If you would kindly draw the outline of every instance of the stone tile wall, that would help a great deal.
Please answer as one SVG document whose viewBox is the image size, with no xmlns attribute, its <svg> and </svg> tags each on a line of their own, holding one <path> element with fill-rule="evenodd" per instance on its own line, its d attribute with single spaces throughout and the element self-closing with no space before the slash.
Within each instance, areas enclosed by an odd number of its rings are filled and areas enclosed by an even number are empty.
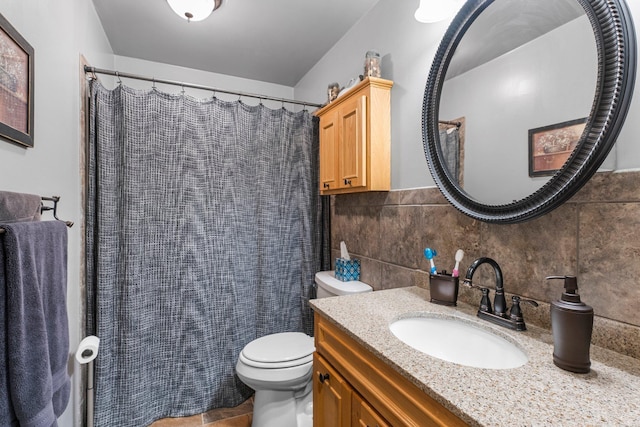
<svg viewBox="0 0 640 427">
<path fill-rule="evenodd" d="M 551 275 L 577 275 L 582 300 L 592 306 L 596 314 L 593 343 L 640 358 L 640 172 L 600 172 L 575 196 L 561 207 L 538 219 L 515 225 L 496 225 L 476 221 L 460 213 L 448 203 L 436 188 L 335 196 L 332 201 L 332 247 L 334 256 L 339 256 L 339 243 L 344 239 L 351 254 L 362 260 L 362 279 L 376 290 L 414 285 L 428 288 L 429 263 L 423 256 L 423 248 L 430 247 L 437 249 L 436 267 L 452 271 L 456 249 L 461 248 L 466 252 L 460 267 L 462 277 L 471 261 L 483 255 L 495 259 L 502 268 L 506 293 L 524 296 L 542 303 L 539 308 L 523 305 L 526 321 L 549 329 L 549 302 L 559 298 L 563 289 L 561 281 L 548 281 L 544 278 Z M 481 265 L 474 277 L 474 283 L 493 288 L 495 277 L 489 265 Z M 462 288 L 459 299 L 477 305 L 481 294 L 475 290 Z"/>
</svg>

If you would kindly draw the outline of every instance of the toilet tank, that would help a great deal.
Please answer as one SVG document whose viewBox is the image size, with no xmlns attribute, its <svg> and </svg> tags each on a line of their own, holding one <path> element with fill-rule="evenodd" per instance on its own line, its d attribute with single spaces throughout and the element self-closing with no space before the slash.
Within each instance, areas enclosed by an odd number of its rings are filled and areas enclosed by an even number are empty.
<svg viewBox="0 0 640 427">
<path fill-rule="evenodd" d="M 315 274 L 315 282 L 317 285 L 317 298 L 322 298 L 341 295 L 345 295 L 369 292 L 373 290 L 371 286 L 360 281 L 341 281 L 335 278 L 335 271 L 321 271 Z"/>
</svg>

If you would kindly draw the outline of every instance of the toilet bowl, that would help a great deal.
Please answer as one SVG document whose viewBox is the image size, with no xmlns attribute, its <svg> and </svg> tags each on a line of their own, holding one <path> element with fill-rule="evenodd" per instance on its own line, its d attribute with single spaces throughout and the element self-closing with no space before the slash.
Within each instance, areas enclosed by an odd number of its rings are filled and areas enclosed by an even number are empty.
<svg viewBox="0 0 640 427">
<path fill-rule="evenodd" d="M 243 383 L 255 390 L 252 427 L 313 427 L 312 382 L 313 354 L 315 350 L 313 337 L 300 332 L 283 332 L 264 336 L 250 342 L 241 351 L 236 366 L 236 373 Z M 373 291 L 370 286 L 359 281 L 342 282 L 336 279 L 333 271 L 325 271 L 316 273 L 317 298 Z"/>
</svg>

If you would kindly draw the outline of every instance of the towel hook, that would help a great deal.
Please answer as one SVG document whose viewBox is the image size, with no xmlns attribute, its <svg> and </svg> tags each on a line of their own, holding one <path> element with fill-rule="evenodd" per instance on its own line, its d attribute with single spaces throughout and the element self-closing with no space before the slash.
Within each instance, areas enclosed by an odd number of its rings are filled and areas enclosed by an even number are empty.
<svg viewBox="0 0 640 427">
<path fill-rule="evenodd" d="M 75 224 L 71 221 L 64 221 L 58 218 L 57 215 L 57 205 L 60 199 L 60 196 L 44 197 L 44 196 L 40 198 L 45 201 L 51 201 L 54 203 L 53 207 L 44 205 L 43 203 L 41 206 L 41 214 L 45 211 L 53 210 L 53 218 L 59 221 L 63 221 L 67 226 L 67 227 L 71 227 Z"/>
</svg>

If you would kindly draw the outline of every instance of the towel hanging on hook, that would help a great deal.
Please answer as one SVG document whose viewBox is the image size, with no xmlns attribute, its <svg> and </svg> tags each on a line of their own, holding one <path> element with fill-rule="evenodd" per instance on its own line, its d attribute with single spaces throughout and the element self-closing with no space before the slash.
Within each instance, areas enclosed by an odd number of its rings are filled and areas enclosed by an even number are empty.
<svg viewBox="0 0 640 427">
<path fill-rule="evenodd" d="M 43 201 L 52 201 L 54 206 L 48 206 L 43 203 L 40 208 L 41 213 L 47 211 L 53 211 L 53 216 L 55 220 L 62 221 L 70 228 L 75 224 L 71 221 L 66 221 L 62 220 L 57 217 L 57 204 L 60 200 L 60 196 L 54 196 L 48 197 L 42 196 L 41 199 Z M 0 227 L 0 235 L 6 231 Z"/>
</svg>

